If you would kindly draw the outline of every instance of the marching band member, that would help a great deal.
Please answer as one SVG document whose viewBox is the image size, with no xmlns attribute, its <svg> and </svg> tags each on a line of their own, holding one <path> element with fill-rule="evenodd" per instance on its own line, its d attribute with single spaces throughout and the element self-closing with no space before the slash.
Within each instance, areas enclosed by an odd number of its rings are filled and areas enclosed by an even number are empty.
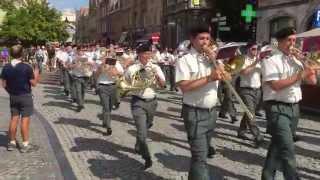
<svg viewBox="0 0 320 180">
<path fill-rule="evenodd" d="M 161 53 L 159 62 L 160 66 L 161 67 L 163 72 L 164 72 L 165 76 L 168 81 L 168 83 L 172 86 L 172 83 L 170 83 L 171 77 L 172 76 L 171 71 L 171 66 L 174 62 L 174 57 L 168 50 L 168 48 L 164 48 L 166 49 Z M 173 89 L 173 87 L 172 87 L 169 88 Z"/>
<path fill-rule="evenodd" d="M 203 55 L 203 49 L 209 45 L 211 40 L 210 31 L 210 27 L 206 25 L 199 25 L 192 28 L 190 31 L 191 49 L 176 62 L 176 83 L 182 92 L 183 94 L 183 98 L 182 117 L 183 117 L 191 152 L 191 163 L 189 173 L 189 180 L 210 180 L 209 173 L 206 161 L 207 157 L 212 157 L 215 153 L 215 149 L 209 145 L 213 134 L 213 132 L 217 115 L 216 112 L 218 81 L 225 78 L 223 68 L 220 66 L 214 68 L 212 64 L 207 57 Z M 207 50 L 207 54 L 210 58 L 210 60 L 215 60 L 216 54 L 216 50 Z"/>
<path fill-rule="evenodd" d="M 157 105 L 156 94 L 155 90 L 151 87 L 147 87 L 146 89 L 134 92 L 131 101 L 131 109 L 134 121 L 135 121 L 137 132 L 135 151 L 140 154 L 145 161 L 145 169 L 146 169 L 152 166 L 152 161 L 149 149 L 147 142 L 147 132 L 149 128 L 153 125 L 153 120 Z M 138 72 L 142 73 L 148 71 L 152 71 L 156 82 L 153 82 L 163 88 L 165 84 L 165 77 L 159 66 L 151 62 L 152 54 L 150 44 L 146 43 L 141 45 L 137 49 L 139 63 L 134 64 L 129 67 L 126 72 L 125 76 L 128 80 L 132 80 L 133 76 Z M 143 80 L 147 80 L 151 77 L 143 77 L 142 76 Z"/>
<path fill-rule="evenodd" d="M 74 93 L 73 93 L 75 100 L 78 105 L 77 112 L 80 112 L 84 107 L 84 100 L 86 88 L 86 86 L 91 76 L 93 71 L 93 67 L 91 63 L 88 60 L 88 59 L 82 50 L 79 50 L 78 54 L 75 59 L 75 62 L 71 62 L 74 63 L 71 65 L 72 71 L 71 71 L 73 82 Z"/>
<path fill-rule="evenodd" d="M 69 95 L 71 92 L 71 77 L 68 71 L 69 70 L 68 65 L 71 60 L 70 50 L 70 46 L 68 46 L 63 49 L 58 54 L 57 58 L 58 58 L 61 65 L 60 67 L 61 67 L 63 81 L 64 91 L 66 96 L 70 96 Z"/>
<path fill-rule="evenodd" d="M 244 59 L 244 64 L 240 73 L 240 90 L 239 94 L 246 105 L 253 115 L 255 114 L 257 105 L 258 105 L 260 97 L 260 92 L 261 82 L 260 78 L 261 72 L 261 67 L 260 60 L 257 56 L 258 47 L 255 42 L 249 42 L 247 45 L 247 53 Z M 255 143 L 257 148 L 263 141 L 263 137 L 260 133 L 260 131 L 257 125 L 255 118 L 251 119 L 245 114 L 242 119 L 240 123 L 240 127 L 238 131 L 238 137 L 244 139 L 250 139 L 246 135 L 247 127 L 253 135 L 255 139 Z"/>
<path fill-rule="evenodd" d="M 112 134 L 111 123 L 111 111 L 113 108 L 113 106 L 118 106 L 119 100 L 117 97 L 117 89 L 115 81 L 117 77 L 121 76 L 122 75 L 124 71 L 121 65 L 117 60 L 115 56 L 116 55 L 109 54 L 108 56 L 104 57 L 102 57 L 102 63 L 99 67 L 97 71 L 97 88 L 100 99 L 101 104 L 103 108 L 103 114 L 102 112 L 103 120 L 103 127 L 106 127 L 107 130 L 106 135 L 109 135 L 108 136 Z"/>
<path fill-rule="evenodd" d="M 298 103 L 302 98 L 302 94 L 300 86 L 302 79 L 311 84 L 316 84 L 316 71 L 307 66 L 303 67 L 302 63 L 295 58 L 291 53 L 291 49 L 296 43 L 295 29 L 288 27 L 280 30 L 275 35 L 278 42 L 278 48 L 271 57 L 262 61 L 263 91 L 263 101 L 264 99 L 267 118 L 267 132 L 271 134 L 271 140 L 262 173 L 262 180 L 270 180 L 274 179 L 277 168 L 281 167 L 286 180 L 296 180 L 298 179 L 296 162 L 294 148 L 293 136 L 295 133 L 297 127 L 299 116 L 299 107 Z"/>
</svg>

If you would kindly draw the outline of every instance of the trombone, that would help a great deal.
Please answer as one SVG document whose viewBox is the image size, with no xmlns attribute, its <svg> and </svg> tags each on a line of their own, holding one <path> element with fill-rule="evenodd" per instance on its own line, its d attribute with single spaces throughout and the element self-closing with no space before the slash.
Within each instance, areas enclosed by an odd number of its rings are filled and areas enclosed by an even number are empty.
<svg viewBox="0 0 320 180">
<path fill-rule="evenodd" d="M 236 99 L 239 103 L 241 107 L 242 108 L 249 119 L 252 120 L 254 119 L 254 115 L 253 114 L 248 108 L 243 101 L 240 96 L 235 89 L 229 80 L 222 80 L 226 85 L 227 87 L 235 97 Z M 228 74 L 233 74 L 237 72 L 237 71 L 241 69 L 244 63 L 244 56 L 235 56 L 234 58 L 230 59 L 228 63 L 226 65 L 226 72 L 230 73 Z M 212 41 L 211 41 L 209 45 L 207 50 L 209 49 L 212 51 L 217 51 L 218 49 L 217 45 Z M 215 60 L 213 60 L 210 57 L 207 53 L 203 46 L 203 55 L 204 53 L 206 57 L 212 60 L 212 63 L 213 64 L 213 68 L 217 68 L 218 66 Z"/>
</svg>

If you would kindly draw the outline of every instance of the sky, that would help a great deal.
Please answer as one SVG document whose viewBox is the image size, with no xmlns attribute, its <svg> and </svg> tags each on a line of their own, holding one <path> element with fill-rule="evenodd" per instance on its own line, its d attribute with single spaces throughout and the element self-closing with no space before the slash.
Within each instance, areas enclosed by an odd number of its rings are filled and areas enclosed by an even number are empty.
<svg viewBox="0 0 320 180">
<path fill-rule="evenodd" d="M 54 7 L 59 10 L 70 9 L 80 9 L 80 7 L 84 6 L 88 6 L 88 1 L 90 0 L 48 0 L 49 3 Z"/>
</svg>

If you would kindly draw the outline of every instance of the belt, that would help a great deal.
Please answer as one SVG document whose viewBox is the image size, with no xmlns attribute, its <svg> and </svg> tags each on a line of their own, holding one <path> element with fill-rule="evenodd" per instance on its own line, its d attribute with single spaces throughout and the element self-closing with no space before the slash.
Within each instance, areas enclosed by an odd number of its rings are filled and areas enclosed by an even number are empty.
<svg viewBox="0 0 320 180">
<path fill-rule="evenodd" d="M 149 99 L 142 98 L 138 96 L 134 95 L 132 97 L 146 102 L 150 102 L 151 101 L 156 100 L 156 97 Z"/>
<path fill-rule="evenodd" d="M 188 108 L 192 108 L 198 110 L 213 111 L 211 110 L 215 109 L 215 106 L 211 108 L 205 108 L 192 106 L 187 104 L 184 104 L 182 105 Z"/>
<path fill-rule="evenodd" d="M 265 103 L 274 104 L 279 104 L 287 106 L 294 106 L 299 104 L 297 103 L 288 103 L 274 100 L 268 100 L 266 101 L 265 102 Z"/>
<path fill-rule="evenodd" d="M 259 90 L 261 88 L 257 88 L 247 87 L 240 87 L 240 89 L 244 89 L 253 90 Z"/>
<path fill-rule="evenodd" d="M 103 84 L 99 83 L 99 85 L 104 86 L 108 86 L 117 85 L 115 83 Z"/>
</svg>

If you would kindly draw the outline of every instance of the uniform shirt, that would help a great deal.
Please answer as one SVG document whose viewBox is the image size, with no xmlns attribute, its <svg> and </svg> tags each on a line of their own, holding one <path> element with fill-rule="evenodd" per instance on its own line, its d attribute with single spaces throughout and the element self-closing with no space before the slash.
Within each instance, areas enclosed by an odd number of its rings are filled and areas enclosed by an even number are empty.
<svg viewBox="0 0 320 180">
<path fill-rule="evenodd" d="M 169 65 L 173 63 L 174 61 L 174 57 L 171 53 L 167 52 L 162 52 L 164 53 L 161 53 L 160 63 L 163 63 L 165 65 Z"/>
<path fill-rule="evenodd" d="M 64 67 L 67 62 L 69 57 L 68 53 L 64 51 L 60 51 L 57 55 L 57 57 L 64 65 Z"/>
<path fill-rule="evenodd" d="M 148 62 L 145 66 L 139 62 L 139 63 L 134 64 L 130 66 L 129 67 L 126 72 L 125 75 L 126 78 L 131 80 L 133 75 L 138 71 L 139 71 L 143 68 L 150 67 L 148 68 L 152 68 L 162 81 L 165 81 L 165 76 L 160 67 L 159 66 L 154 64 L 150 62 Z M 145 88 L 147 89 L 133 92 L 133 95 L 139 96 L 140 98 L 147 99 L 152 99 L 156 97 L 156 93 L 154 89 L 150 88 Z"/>
<path fill-rule="evenodd" d="M 151 62 L 155 64 L 159 63 L 161 59 L 161 55 L 159 51 L 157 50 L 153 51 L 154 54 L 152 59 Z"/>
<path fill-rule="evenodd" d="M 98 78 L 97 80 L 98 84 L 111 84 L 115 83 L 115 79 L 111 77 L 104 73 L 101 73 Z M 115 69 L 116 68 L 118 72 L 122 74 L 124 71 L 124 70 L 120 63 L 117 61 L 115 65 Z M 101 66 L 103 66 L 102 64 Z"/>
<path fill-rule="evenodd" d="M 207 76 L 211 74 L 212 64 L 200 54 L 192 47 L 189 52 L 185 55 L 180 58 L 176 63 L 176 81 L 177 83 L 184 80 L 196 80 Z M 213 81 L 201 87 L 191 91 L 183 93 L 183 103 L 194 107 L 205 108 L 211 108 L 215 106 L 217 102 L 217 97 L 218 81 Z"/>
<path fill-rule="evenodd" d="M 245 75 L 241 74 L 240 75 L 240 87 L 256 88 L 260 88 L 261 86 L 261 80 L 260 76 L 261 72 L 261 66 L 260 62 L 256 64 L 254 69 L 249 73 Z M 253 58 L 253 59 L 247 56 L 245 56 L 245 58 L 243 68 L 244 69 L 253 64 L 256 60 L 256 58 Z"/>
<path fill-rule="evenodd" d="M 304 66 L 299 61 L 292 57 L 285 55 L 281 51 L 277 50 L 274 55 L 269 58 L 262 61 L 262 65 L 263 87 L 263 101 L 273 100 L 288 103 L 295 103 L 299 102 L 302 98 L 302 94 L 300 86 L 302 81 L 298 81 L 294 84 L 290 86 L 279 91 L 274 91 L 266 82 L 274 80 L 280 80 L 285 79 L 297 73 Z"/>
</svg>

